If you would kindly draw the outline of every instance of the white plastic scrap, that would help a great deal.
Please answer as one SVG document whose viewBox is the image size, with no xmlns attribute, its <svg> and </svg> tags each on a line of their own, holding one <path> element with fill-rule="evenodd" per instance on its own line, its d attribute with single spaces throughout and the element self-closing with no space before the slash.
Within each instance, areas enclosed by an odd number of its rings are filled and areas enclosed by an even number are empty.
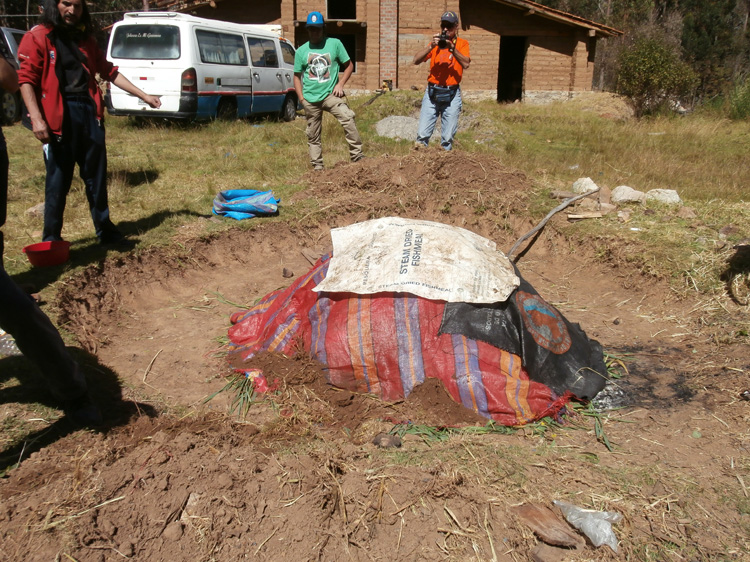
<svg viewBox="0 0 750 562">
<path fill-rule="evenodd" d="M 553 503 L 559 507 L 567 521 L 586 536 L 596 548 L 604 544 L 608 545 L 616 554 L 618 547 L 618 542 L 611 525 L 613 523 L 617 523 L 622 520 L 622 515 L 616 512 L 603 511 L 598 511 L 580 508 L 572 504 L 559 500 L 554 500 Z"/>
</svg>

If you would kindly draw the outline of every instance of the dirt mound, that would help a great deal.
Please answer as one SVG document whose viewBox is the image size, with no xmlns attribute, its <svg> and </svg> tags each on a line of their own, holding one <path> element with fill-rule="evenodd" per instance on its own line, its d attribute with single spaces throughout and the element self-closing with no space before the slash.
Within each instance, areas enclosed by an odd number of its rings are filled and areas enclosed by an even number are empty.
<svg viewBox="0 0 750 562">
<path fill-rule="evenodd" d="M 436 147 L 412 151 L 408 156 L 364 159 L 355 166 L 343 164 L 321 172 L 311 172 L 305 177 L 310 187 L 293 198 L 294 204 L 311 198 L 319 207 L 304 218 L 312 224 L 323 222 L 329 227 L 342 226 L 378 217 L 395 216 L 435 221 L 462 227 L 498 242 L 501 248 L 506 240 L 514 238 L 529 222 L 524 220 L 531 183 L 524 174 L 505 168 L 499 161 L 483 156 L 456 151 L 446 152 Z"/>
<path fill-rule="evenodd" d="M 745 483 L 750 482 L 746 409 L 736 396 L 747 387 L 745 352 L 717 347 L 686 319 L 701 312 L 692 302 L 676 303 L 667 287 L 655 281 L 625 288 L 616 273 L 556 234 L 551 223 L 518 263 L 523 275 L 543 296 L 628 365 L 629 375 L 617 383 L 633 405 L 595 428 L 589 417 L 567 418 L 579 431 L 539 425 L 508 435 L 492 432 L 471 412 L 450 401 L 442 387 L 424 384 L 405 401 L 393 405 L 326 386 L 319 366 L 307 359 L 265 355 L 241 366 L 261 369 L 277 388 L 272 403 L 254 404 L 245 419 L 226 415 L 231 398 L 224 393 L 204 404 L 233 371 L 222 353 L 231 314 L 305 273 L 329 245 L 329 228 L 389 215 L 439 221 L 467 228 L 489 238 L 505 251 L 532 226 L 526 211 L 531 186 L 528 179 L 487 156 L 428 149 L 400 157 L 374 158 L 307 175 L 308 188 L 282 207 L 282 220 L 258 218 L 256 227 L 211 238 L 184 236 L 172 247 L 149 250 L 99 264 L 66 281 L 59 295 L 60 318 L 96 360 L 84 364 L 101 393 L 108 393 L 107 412 L 118 410 L 116 400 L 130 406 L 103 432 L 63 431 L 56 440 L 28 440 L 15 456 L 22 461 L 0 484 L 0 554 L 7 560 L 236 560 L 249 556 L 264 560 L 526 560 L 538 541 L 512 512 L 514 504 L 562 499 L 623 513 L 625 520 L 616 528 L 624 559 L 678 559 L 738 559 L 750 552 Z M 587 547 L 558 554 L 568 560 L 617 559 L 609 550 Z M 400 448 L 378 448 L 371 439 L 398 424 L 404 441 Z M 462 434 L 436 431 L 435 426 L 468 426 Z M 603 430 L 616 452 L 611 455 L 597 439 Z"/>
<path fill-rule="evenodd" d="M 453 401 L 440 382 L 431 378 L 417 387 L 407 399 L 393 403 L 385 403 L 371 396 L 332 387 L 328 384 L 322 367 L 318 362 L 300 354 L 293 359 L 278 354 L 266 353 L 245 361 L 235 357 L 231 367 L 240 371 L 247 369 L 258 369 L 267 375 L 269 385 L 276 393 L 269 398 L 284 418 L 294 418 L 294 427 L 285 428 L 281 435 L 285 439 L 296 435 L 309 434 L 315 426 L 333 427 L 350 435 L 355 443 L 367 442 L 376 433 L 375 429 L 388 430 L 395 424 L 413 424 L 440 427 L 460 427 L 468 425 L 484 425 L 489 421 Z M 312 401 L 304 395 L 309 392 L 317 399 Z M 264 438 L 273 438 L 275 433 L 264 435 Z"/>
</svg>

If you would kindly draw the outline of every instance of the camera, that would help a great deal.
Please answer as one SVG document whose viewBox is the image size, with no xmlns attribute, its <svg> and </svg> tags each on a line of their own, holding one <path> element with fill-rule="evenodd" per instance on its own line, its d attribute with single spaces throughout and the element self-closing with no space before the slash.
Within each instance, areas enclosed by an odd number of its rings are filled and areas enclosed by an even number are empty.
<svg viewBox="0 0 750 562">
<path fill-rule="evenodd" d="M 438 46 L 440 49 L 444 49 L 448 47 L 449 43 L 449 36 L 447 31 L 443 30 L 442 29 L 438 42 Z"/>
</svg>

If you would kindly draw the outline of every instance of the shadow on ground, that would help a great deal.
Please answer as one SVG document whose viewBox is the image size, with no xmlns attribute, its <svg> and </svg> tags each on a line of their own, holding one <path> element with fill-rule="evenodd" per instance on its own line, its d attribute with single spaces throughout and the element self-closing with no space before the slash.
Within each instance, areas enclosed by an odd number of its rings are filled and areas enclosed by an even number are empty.
<svg viewBox="0 0 750 562">
<path fill-rule="evenodd" d="M 69 261 L 62 265 L 47 267 L 33 267 L 26 271 L 12 276 L 13 280 L 29 294 L 38 293 L 64 276 L 68 268 L 103 262 L 108 254 L 126 251 L 131 248 L 119 248 L 115 246 L 102 246 L 93 234 L 93 225 L 92 228 L 92 236 L 77 240 L 71 244 Z M 176 216 L 189 217 L 209 217 L 210 213 L 205 215 L 187 210 L 162 211 L 135 221 L 123 221 L 116 223 L 122 233 L 135 243 L 138 236 L 156 228 L 168 219 Z"/>
<path fill-rule="evenodd" d="M 102 412 L 104 421 L 101 425 L 91 429 L 98 432 L 106 433 L 116 427 L 127 424 L 132 418 L 142 416 L 154 417 L 158 412 L 151 406 L 123 398 L 121 384 L 116 374 L 110 369 L 99 363 L 96 357 L 78 348 L 67 348 L 85 371 L 91 396 Z M 0 404 L 28 404 L 45 406 L 49 408 L 58 409 L 60 405 L 51 395 L 31 362 L 21 355 L 5 357 L 0 356 Z M 39 420 L 23 420 L 17 425 L 18 435 L 11 438 L 11 444 L 7 449 L 0 451 L 0 475 L 16 467 L 31 455 L 58 440 L 84 428 L 73 423 L 59 411 L 52 414 L 60 417 L 48 425 L 40 429 L 25 433 L 23 429 L 26 422 Z M 3 425 L 13 425 L 11 417 L 3 419 Z M 4 427 L 4 431 L 9 432 L 12 428 Z M 9 406 L 11 413 L 14 406 Z"/>
</svg>

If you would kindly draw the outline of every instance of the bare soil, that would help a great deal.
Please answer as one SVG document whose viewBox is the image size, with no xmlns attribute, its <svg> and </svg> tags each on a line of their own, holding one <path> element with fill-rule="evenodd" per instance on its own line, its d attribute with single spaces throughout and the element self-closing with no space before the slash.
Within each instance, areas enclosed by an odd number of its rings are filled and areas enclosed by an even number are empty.
<svg viewBox="0 0 750 562">
<path fill-rule="evenodd" d="M 461 226 L 493 240 L 505 251 L 534 225 L 527 214 L 532 182 L 490 157 L 426 149 L 403 157 L 373 158 L 306 176 L 308 188 L 285 205 L 298 210 L 299 220 L 257 219 L 254 227 L 211 238 L 201 237 L 201 224 L 185 228 L 170 247 L 146 250 L 95 266 L 67 281 L 59 292 L 60 321 L 78 338 L 80 359 L 109 421 L 101 431 L 73 430 L 63 419 L 40 427 L 27 449 L 13 452 L 24 460 L 0 482 L 0 556 L 6 560 L 148 561 L 243 560 L 750 560 L 750 403 L 741 399 L 750 366 L 746 346 L 718 344 L 702 330 L 702 302 L 679 300 L 666 284 L 642 277 L 614 259 L 602 264 L 582 242 L 564 237 L 564 217 L 556 216 L 517 261 L 522 273 L 544 297 L 626 363 L 628 372 L 617 384 L 628 404 L 603 425 L 612 453 L 597 438 L 593 419 L 570 412 L 561 428 L 527 428 L 506 434 L 478 432 L 486 421 L 453 402 L 433 378 L 402 403 L 390 404 L 326 386 L 319 366 L 306 357 L 262 356 L 254 364 L 279 386 L 272 405 L 254 404 L 245 418 L 227 414 L 230 396 L 225 392 L 206 403 L 205 398 L 220 389 L 231 371 L 222 355 L 230 314 L 304 273 L 330 245 L 329 229 L 380 216 L 413 217 Z M 527 502 L 551 507 L 553 499 L 620 512 L 625 519 L 614 527 L 620 542 L 619 553 L 587 544 L 577 549 L 546 549 L 513 508 Z M 383 449 L 371 441 L 398 423 L 412 424 L 400 447 Z M 424 427 L 475 427 L 442 439 L 428 439 Z M 732 314 L 748 314 L 728 301 L 721 304 Z"/>
</svg>

